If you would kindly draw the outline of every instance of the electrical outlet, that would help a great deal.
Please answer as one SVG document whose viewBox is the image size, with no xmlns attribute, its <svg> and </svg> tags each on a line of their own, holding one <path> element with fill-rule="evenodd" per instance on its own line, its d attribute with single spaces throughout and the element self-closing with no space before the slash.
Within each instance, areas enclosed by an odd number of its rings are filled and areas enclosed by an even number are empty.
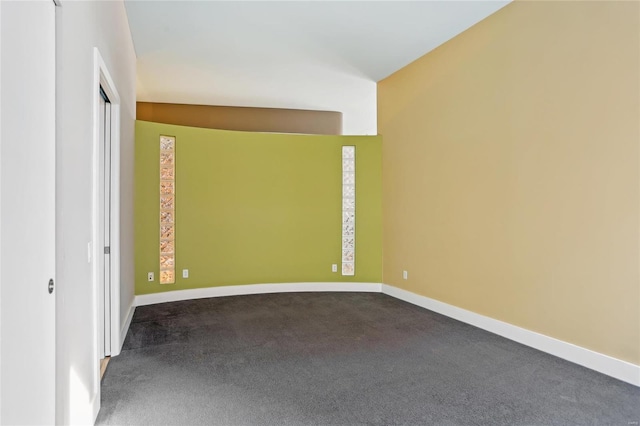
<svg viewBox="0 0 640 426">
<path fill-rule="evenodd" d="M 338 265 L 336 264 L 332 264 L 332 268 L 331 266 L 332 272 L 337 272 L 338 270 Z"/>
<path fill-rule="evenodd" d="M 403 279 L 406 280 L 408 279 L 408 271 L 404 270 L 402 274 Z"/>
<path fill-rule="evenodd" d="M 187 269 L 183 269 L 182 272 L 182 278 L 189 278 L 189 270 Z"/>
<path fill-rule="evenodd" d="M 148 272 L 148 280 L 149 282 L 153 282 L 154 280 L 154 273 L 152 272 Z"/>
</svg>

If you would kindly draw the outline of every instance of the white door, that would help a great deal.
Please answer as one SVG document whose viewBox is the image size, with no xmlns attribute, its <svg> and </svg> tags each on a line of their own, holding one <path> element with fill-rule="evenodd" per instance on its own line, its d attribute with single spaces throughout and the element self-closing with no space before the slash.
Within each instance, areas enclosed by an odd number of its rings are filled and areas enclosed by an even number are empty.
<svg viewBox="0 0 640 426">
<path fill-rule="evenodd" d="M 55 291 L 49 292 L 49 281 L 55 278 L 55 8 L 51 0 L 34 1 L 0 1 L 0 273 L 0 389 L 1 395 L 0 420 L 1 424 L 53 424 L 55 420 Z"/>
<path fill-rule="evenodd" d="M 100 197 L 103 201 L 101 210 L 102 236 L 102 243 L 104 247 L 104 253 L 102 265 L 102 272 L 99 282 L 99 323 L 99 341 L 101 358 L 111 355 L 111 256 L 110 251 L 111 237 L 111 103 L 101 86 L 100 91 L 100 131 L 101 163 L 100 178 L 100 185 L 102 192 Z"/>
</svg>

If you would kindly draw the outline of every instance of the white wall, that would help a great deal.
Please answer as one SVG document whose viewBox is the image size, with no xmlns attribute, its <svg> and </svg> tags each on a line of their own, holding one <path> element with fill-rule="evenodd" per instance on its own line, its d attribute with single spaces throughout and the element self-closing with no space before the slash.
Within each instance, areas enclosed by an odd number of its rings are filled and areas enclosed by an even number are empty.
<svg viewBox="0 0 640 426">
<path fill-rule="evenodd" d="M 23 2 L 13 1 L 2 1 L 2 21 L 0 25 L 2 40 L 0 51 L 2 58 L 2 96 L 0 100 L 2 110 L 1 181 L 2 206 L 1 217 L 2 236 L 0 240 L 2 283 L 2 348 L 1 381 L 3 409 L 0 424 L 46 424 L 54 422 L 55 378 L 55 317 L 56 295 L 47 291 L 48 281 L 55 276 L 55 189 L 54 185 L 55 165 L 55 5 L 47 0 Z"/>
<path fill-rule="evenodd" d="M 92 239 L 92 117 L 94 56 L 93 47 L 98 48 L 114 81 L 121 98 L 121 236 L 121 313 L 123 322 L 133 301 L 133 174 L 136 66 L 136 59 L 123 1 L 103 1 L 77 2 L 64 0 L 56 12 L 57 78 L 56 88 L 57 92 L 56 237 L 57 296 L 56 335 L 57 358 L 56 409 L 57 423 L 91 423 L 99 402 L 99 375 L 95 368 L 98 355 L 94 348 L 95 335 L 94 312 L 91 266 L 87 258 L 87 245 Z"/>
<path fill-rule="evenodd" d="M 0 388 L 0 418 L 2 418 L 2 398 L 1 385 Z M 0 148 L 1 146 L 1 131 L 2 127 L 1 125 L 2 119 L 1 121 L 2 114 L 0 105 Z M 0 51 L 0 80 L 1 82 L 2 55 Z M 0 308 L 1 306 L 2 295 L 1 291 L 2 287 L 2 282 L 0 278 Z M 2 336 L 0 331 L 0 354 L 1 354 L 2 345 L 1 344 L 2 340 Z M 0 21 L 1 23 L 2 11 L 2 5 L 0 1 Z M 2 202 L 1 191 L 0 194 L 0 212 L 2 208 Z M 0 99 L 2 99 L 2 86 L 0 83 Z M 1 148 L 0 150 L 0 177 L 1 175 Z M 1 225 L 0 226 L 0 242 L 1 240 L 2 232 Z M 0 330 L 2 329 L 2 324 L 0 319 Z M 0 373 L 0 384 L 2 381 L 2 377 Z M 1 30 L 0 32 L 0 46 L 1 44 Z M 2 360 L 0 356 L 0 365 L 2 365 Z M 2 223 L 1 216 L 1 212 L 0 215 L 0 223 Z M 0 248 L 0 259 L 2 258 Z M 0 276 L 1 278 L 1 267 L 0 268 Z M 0 317 L 1 319 L 1 308 L 0 310 Z M 1 178 L 0 180 L 0 188 L 1 186 Z"/>
<path fill-rule="evenodd" d="M 178 103 L 191 104 L 304 109 L 342 112 L 343 122 L 342 133 L 346 135 L 377 135 L 376 82 L 371 79 L 320 64 L 316 66 L 289 64 L 285 75 L 280 64 L 274 63 L 250 70 L 241 67 L 221 70 L 222 67 L 203 64 L 201 69 L 184 71 L 188 67 L 183 56 L 170 51 L 160 51 L 138 57 L 138 100 L 145 102 Z"/>
<path fill-rule="evenodd" d="M 377 134 L 376 83 L 475 24 L 509 2 L 492 0 L 460 2 L 434 1 L 395 2 L 391 1 L 289 1 L 285 2 L 191 1 L 126 1 L 138 57 L 138 99 L 142 101 L 305 109 L 337 111 L 343 113 L 343 134 Z"/>
</svg>

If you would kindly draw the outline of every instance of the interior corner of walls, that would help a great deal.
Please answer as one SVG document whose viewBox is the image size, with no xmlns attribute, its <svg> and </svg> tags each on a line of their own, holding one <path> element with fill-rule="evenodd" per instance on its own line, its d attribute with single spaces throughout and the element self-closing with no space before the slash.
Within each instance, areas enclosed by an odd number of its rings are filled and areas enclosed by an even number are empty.
<svg viewBox="0 0 640 426">
<path fill-rule="evenodd" d="M 115 351 L 112 351 L 112 356 L 116 356 L 120 354 L 134 315 L 135 313 L 136 303 L 135 296 L 134 296 L 127 311 L 127 314 L 121 328 L 120 333 L 120 340 L 118 345 Z"/>
<path fill-rule="evenodd" d="M 92 421 L 90 424 L 95 425 L 100 409 L 101 405 L 100 402 L 100 392 L 98 392 L 93 398 L 90 404 L 91 415 Z M 86 424 L 84 423 L 76 423 L 79 424 Z"/>
</svg>

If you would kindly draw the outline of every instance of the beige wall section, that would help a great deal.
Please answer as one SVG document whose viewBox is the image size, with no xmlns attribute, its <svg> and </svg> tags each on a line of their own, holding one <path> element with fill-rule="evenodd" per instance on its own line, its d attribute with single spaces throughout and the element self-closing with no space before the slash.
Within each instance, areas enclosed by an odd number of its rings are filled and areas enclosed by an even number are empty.
<svg viewBox="0 0 640 426">
<path fill-rule="evenodd" d="M 640 4 L 636 2 L 515 2 L 378 84 L 379 132 L 383 138 L 384 282 L 395 286 L 640 365 L 639 192 Z M 409 270 L 409 280 L 401 280 L 402 270 Z"/>
<path fill-rule="evenodd" d="M 138 120 L 170 124 L 216 129 L 263 132 L 335 135 L 342 135 L 342 112 L 287 109 L 196 105 L 142 102 L 137 102 L 137 116 Z"/>
</svg>

